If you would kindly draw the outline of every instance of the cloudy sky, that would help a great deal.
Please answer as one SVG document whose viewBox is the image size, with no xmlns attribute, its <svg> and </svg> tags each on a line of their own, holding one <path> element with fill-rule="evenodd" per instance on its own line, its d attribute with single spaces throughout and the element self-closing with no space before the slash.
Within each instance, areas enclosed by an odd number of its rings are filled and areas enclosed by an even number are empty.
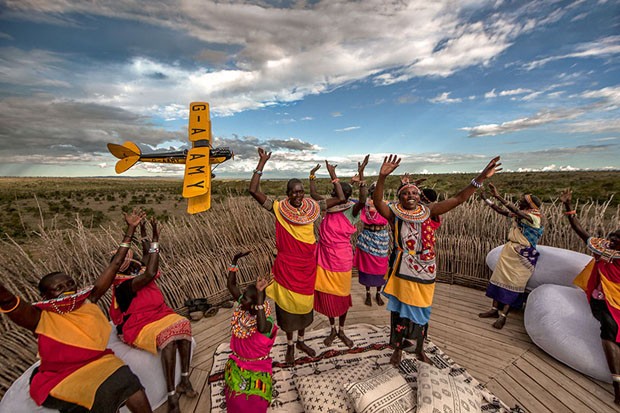
<svg viewBox="0 0 620 413">
<path fill-rule="evenodd" d="M 0 0 L 0 176 L 113 176 L 115 160 L 107 151 L 106 143 L 136 142 L 145 152 L 187 148 L 188 104 L 193 101 L 210 102 L 215 146 L 230 146 L 237 156 L 217 169 L 219 177 L 249 176 L 256 163 L 258 145 L 274 152 L 264 177 L 306 176 L 311 167 L 326 158 L 338 164 L 341 175 L 350 174 L 365 153 L 372 153 L 368 173 L 376 173 L 384 154 L 397 153 L 403 157 L 402 171 L 424 173 L 480 170 L 492 156 L 500 154 L 507 170 L 620 169 L 620 1 L 545 1 L 421 0 L 301 1 L 105 0 L 93 1 L 53 0 Z M 182 176 L 183 166 L 141 164 L 125 174 L 147 176 Z"/>
</svg>

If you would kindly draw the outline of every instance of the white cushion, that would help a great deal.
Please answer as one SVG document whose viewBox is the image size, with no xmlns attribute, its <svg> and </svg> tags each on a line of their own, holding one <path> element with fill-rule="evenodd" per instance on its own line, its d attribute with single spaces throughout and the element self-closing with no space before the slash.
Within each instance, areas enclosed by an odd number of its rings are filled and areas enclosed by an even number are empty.
<svg viewBox="0 0 620 413">
<path fill-rule="evenodd" d="M 479 390 L 470 384 L 459 380 L 449 375 L 449 369 L 441 370 L 426 363 L 418 363 L 418 413 L 428 413 L 441 412 L 462 413 L 481 412 L 482 396 Z"/>
<path fill-rule="evenodd" d="M 374 413 L 397 412 L 402 413 L 415 412 L 416 408 L 416 394 L 398 370 L 390 366 L 385 370 L 366 379 L 361 381 L 351 383 L 345 386 L 345 390 L 356 413 Z"/>
<path fill-rule="evenodd" d="M 339 413 L 352 413 L 354 410 L 352 405 L 346 396 L 344 388 L 349 382 L 362 380 L 372 375 L 375 371 L 376 363 L 369 361 L 364 361 L 358 364 L 331 370 L 317 374 L 300 377 L 295 377 L 295 382 L 305 413 L 316 413 L 320 412 Z"/>
<path fill-rule="evenodd" d="M 538 287 L 530 293 L 524 313 L 524 323 L 526 331 L 534 343 L 553 357 L 580 372 L 596 379 L 611 383 L 611 374 L 602 347 L 600 335 L 600 322 L 594 318 L 584 291 L 576 287 L 570 287 L 549 284 Z"/>
</svg>

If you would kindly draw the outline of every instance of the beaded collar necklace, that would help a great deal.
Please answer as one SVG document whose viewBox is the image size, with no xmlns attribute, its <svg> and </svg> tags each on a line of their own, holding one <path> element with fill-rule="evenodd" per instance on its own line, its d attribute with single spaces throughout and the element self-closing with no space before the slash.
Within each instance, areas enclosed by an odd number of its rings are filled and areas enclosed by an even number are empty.
<svg viewBox="0 0 620 413">
<path fill-rule="evenodd" d="M 287 221 L 293 224 L 302 225 L 312 223 L 319 217 L 320 209 L 318 202 L 308 198 L 304 198 L 300 207 L 296 208 L 291 205 L 288 198 L 280 202 L 280 213 Z"/>
<path fill-rule="evenodd" d="M 620 259 L 620 251 L 609 248 L 609 240 L 602 238 L 596 238 L 592 237 L 588 239 L 587 245 L 590 250 L 596 254 L 600 255 L 604 261 L 609 262 L 616 259 Z"/>
<path fill-rule="evenodd" d="M 92 291 L 93 285 L 80 290 L 73 294 L 56 298 L 32 303 L 32 305 L 43 311 L 49 311 L 54 313 L 63 315 L 73 311 L 81 307 Z"/>
<path fill-rule="evenodd" d="M 355 205 L 355 202 L 350 200 L 343 204 L 336 205 L 325 210 L 329 213 L 339 212 L 344 211 L 350 208 L 354 205 Z"/>
<path fill-rule="evenodd" d="M 373 201 L 370 198 L 366 203 L 365 213 L 366 217 L 370 220 L 375 220 L 377 216 L 378 212 L 374 205 Z"/>
<path fill-rule="evenodd" d="M 243 339 L 247 338 L 257 331 L 257 323 L 256 316 L 251 314 L 250 312 L 242 309 L 241 305 L 238 305 L 234 311 L 231 322 L 231 330 L 233 335 L 238 338 Z M 269 317 L 272 311 L 269 302 L 265 300 L 264 305 L 265 317 Z"/>
<path fill-rule="evenodd" d="M 399 202 L 394 202 L 389 205 L 390 208 L 395 215 L 400 219 L 406 222 L 414 223 L 418 223 L 426 221 L 430 216 L 430 210 L 425 206 L 419 203 L 416 208 L 412 210 L 409 210 L 402 208 Z"/>
</svg>

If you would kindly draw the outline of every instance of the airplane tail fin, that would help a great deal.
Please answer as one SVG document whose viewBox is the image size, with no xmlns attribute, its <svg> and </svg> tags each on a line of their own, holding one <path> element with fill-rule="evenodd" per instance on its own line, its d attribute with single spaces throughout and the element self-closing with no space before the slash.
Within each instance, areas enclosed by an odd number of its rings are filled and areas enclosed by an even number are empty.
<svg viewBox="0 0 620 413">
<path fill-rule="evenodd" d="M 115 169 L 116 173 L 120 174 L 131 168 L 134 165 L 140 160 L 141 151 L 137 145 L 132 142 L 127 141 L 122 145 L 108 143 L 107 146 L 111 154 L 118 158 L 119 160 L 116 164 Z"/>
</svg>

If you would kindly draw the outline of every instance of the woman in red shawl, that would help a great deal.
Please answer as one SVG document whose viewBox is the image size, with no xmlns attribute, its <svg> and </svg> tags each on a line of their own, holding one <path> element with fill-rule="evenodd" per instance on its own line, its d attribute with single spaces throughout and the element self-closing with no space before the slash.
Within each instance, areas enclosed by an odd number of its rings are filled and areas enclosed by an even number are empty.
<svg viewBox="0 0 620 413">
<path fill-rule="evenodd" d="M 94 285 L 79 290 L 75 280 L 63 272 L 54 272 L 46 275 L 39 281 L 39 289 L 44 301 L 31 304 L 14 295 L 0 283 L 0 312 L 7 314 L 12 321 L 36 334 L 38 342 L 38 351 L 41 362 L 31 377 L 30 395 L 37 404 L 49 408 L 63 411 L 80 412 L 116 413 L 123 403 L 133 412 L 152 412 L 140 381 L 122 361 L 106 348 L 111 330 L 108 320 L 96 304 L 109 288 L 130 247 L 130 242 L 137 226 L 146 214 L 138 208 L 125 217 L 128 226 L 123 240 L 110 263 L 96 280 Z"/>
<path fill-rule="evenodd" d="M 601 324 L 601 338 L 604 351 L 612 376 L 615 398 L 614 403 L 620 405 L 620 332 L 618 326 L 620 322 L 620 229 L 609 234 L 607 239 L 591 237 L 582 227 L 571 204 L 572 192 L 568 189 L 561 194 L 560 199 L 565 207 L 567 217 L 572 228 L 585 243 L 594 256 L 595 261 L 594 266 L 585 286 L 585 290 L 594 316 Z"/>
<path fill-rule="evenodd" d="M 260 179 L 265 165 L 272 155 L 258 147 L 259 161 L 250 181 L 249 192 L 256 201 L 267 210 L 275 215 L 276 248 L 278 252 L 272 268 L 274 281 L 265 291 L 276 303 L 276 319 L 279 327 L 286 332 L 287 342 L 286 363 L 292 365 L 295 361 L 295 344 L 293 340 L 294 331 L 298 331 L 296 347 L 311 357 L 316 355 L 315 351 L 304 343 L 304 331 L 313 321 L 314 290 L 317 270 L 317 245 L 314 230 L 314 224 L 324 207 L 312 199 L 306 198 L 302 182 L 298 179 L 292 179 L 287 182 L 286 198 L 281 201 L 269 199 L 260 189 Z M 335 173 L 335 168 L 327 166 L 338 193 L 343 193 Z"/>
<path fill-rule="evenodd" d="M 170 413 L 179 413 L 179 397 L 182 393 L 189 397 L 197 397 L 189 378 L 191 346 L 191 327 L 188 320 L 174 312 L 165 302 L 163 294 L 155 282 L 159 275 L 159 233 L 157 221 L 151 218 L 152 238 L 150 244 L 147 237 L 145 223 L 141 222 L 141 231 L 143 251 L 143 263 L 132 259 L 130 250 L 114 281 L 113 294 L 110 310 L 110 317 L 116 326 L 119 338 L 128 344 L 156 355 L 160 349 L 164 376 L 166 380 L 168 395 L 168 408 Z M 181 383 L 175 388 L 175 375 L 177 350 L 181 360 Z"/>
</svg>

